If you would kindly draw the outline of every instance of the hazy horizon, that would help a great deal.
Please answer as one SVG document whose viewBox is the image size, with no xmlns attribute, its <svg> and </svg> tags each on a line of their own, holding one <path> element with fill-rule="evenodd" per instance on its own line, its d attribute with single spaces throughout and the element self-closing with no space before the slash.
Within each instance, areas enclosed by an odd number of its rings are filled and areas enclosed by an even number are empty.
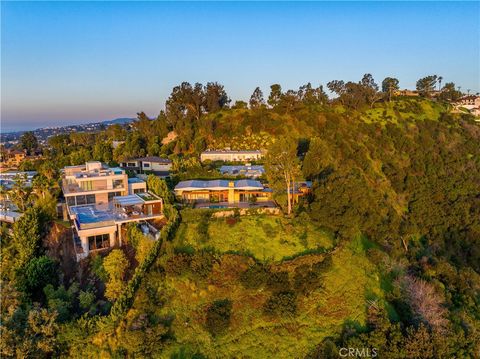
<svg viewBox="0 0 480 359">
<path fill-rule="evenodd" d="M 358 81 L 364 73 L 371 73 L 379 84 L 387 75 L 399 78 L 401 88 L 414 88 L 417 78 L 432 74 L 442 75 L 444 83 L 453 81 L 465 91 L 479 92 L 479 2 L 408 2 L 268 3 L 67 2 L 2 2 L 1 130 L 5 132 L 101 121 L 124 117 L 133 117 L 142 110 L 152 117 L 158 115 L 173 87 L 184 81 L 205 83 L 212 80 L 223 84 L 231 99 L 247 101 L 256 86 L 260 86 L 267 97 L 271 83 L 280 83 L 283 89 L 295 89 L 309 81 L 315 86 L 335 79 Z"/>
</svg>

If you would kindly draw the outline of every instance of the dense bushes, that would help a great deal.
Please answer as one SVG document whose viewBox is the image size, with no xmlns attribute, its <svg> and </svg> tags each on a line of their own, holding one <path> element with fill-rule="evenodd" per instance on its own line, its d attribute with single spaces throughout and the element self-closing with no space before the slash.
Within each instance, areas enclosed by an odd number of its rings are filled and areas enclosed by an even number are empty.
<svg viewBox="0 0 480 359">
<path fill-rule="evenodd" d="M 296 298 L 297 300 L 297 295 L 294 291 L 290 290 L 282 290 L 280 291 L 273 292 L 269 299 L 267 301 L 264 306 L 264 312 L 268 315 L 286 316 L 295 315 L 297 309 Z"/>
<path fill-rule="evenodd" d="M 232 302 L 228 299 L 214 301 L 207 309 L 206 324 L 206 329 L 214 336 L 222 334 L 228 329 L 230 322 L 232 307 Z"/>
<path fill-rule="evenodd" d="M 245 288 L 256 289 L 265 286 L 269 277 L 269 273 L 268 268 L 264 265 L 260 263 L 256 263 L 249 267 L 246 271 L 242 272 L 240 276 L 240 280 L 242 284 Z"/>
</svg>

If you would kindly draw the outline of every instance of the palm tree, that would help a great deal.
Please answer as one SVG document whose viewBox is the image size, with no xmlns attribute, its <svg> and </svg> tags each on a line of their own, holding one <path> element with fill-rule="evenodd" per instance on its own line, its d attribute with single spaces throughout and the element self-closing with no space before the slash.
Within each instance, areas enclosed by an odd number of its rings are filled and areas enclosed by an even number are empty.
<svg viewBox="0 0 480 359">
<path fill-rule="evenodd" d="M 443 78 L 444 77 L 440 76 L 438 77 L 439 87 L 439 92 L 441 89 L 441 85 Z"/>
</svg>

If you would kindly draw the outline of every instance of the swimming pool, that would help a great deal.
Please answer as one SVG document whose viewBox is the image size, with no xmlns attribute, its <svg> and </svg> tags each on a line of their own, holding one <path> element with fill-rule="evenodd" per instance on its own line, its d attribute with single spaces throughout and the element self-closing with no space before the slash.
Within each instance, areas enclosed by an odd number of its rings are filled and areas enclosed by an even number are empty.
<svg viewBox="0 0 480 359">
<path fill-rule="evenodd" d="M 107 222 L 106 225 L 113 224 L 115 216 L 113 212 L 109 210 L 102 211 L 98 210 L 93 206 L 82 206 L 78 207 L 71 207 L 71 212 L 76 215 L 76 218 L 80 225 L 85 224 L 90 224 L 94 223 Z"/>
</svg>

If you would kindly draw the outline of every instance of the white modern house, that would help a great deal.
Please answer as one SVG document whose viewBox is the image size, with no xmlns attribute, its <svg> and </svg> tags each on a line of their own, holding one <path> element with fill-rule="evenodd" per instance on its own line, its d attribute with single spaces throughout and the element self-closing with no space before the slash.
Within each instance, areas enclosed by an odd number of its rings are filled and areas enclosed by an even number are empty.
<svg viewBox="0 0 480 359">
<path fill-rule="evenodd" d="M 146 183 L 138 178 L 129 178 L 124 170 L 120 168 L 111 168 L 98 161 L 92 161 L 82 165 L 65 167 L 63 171 L 62 188 L 65 199 L 67 213 L 72 225 L 75 249 L 77 260 L 84 258 L 91 252 L 106 249 L 116 245 L 122 245 L 122 225 L 129 222 L 142 223 L 148 225 L 149 221 L 163 218 L 162 210 L 163 206 L 162 199 L 155 195 L 146 191 Z"/>
<path fill-rule="evenodd" d="M 212 161 L 238 162 L 244 162 L 253 161 L 261 159 L 264 155 L 262 151 L 258 150 L 208 150 L 201 153 L 200 158 L 202 162 L 209 160 Z"/>
<path fill-rule="evenodd" d="M 172 166 L 172 161 L 167 158 L 163 158 L 156 156 L 147 156 L 149 157 L 136 158 L 125 161 L 120 164 L 120 167 L 124 169 L 133 171 L 137 174 L 153 173 L 154 174 L 161 177 L 167 177 Z"/>
</svg>

